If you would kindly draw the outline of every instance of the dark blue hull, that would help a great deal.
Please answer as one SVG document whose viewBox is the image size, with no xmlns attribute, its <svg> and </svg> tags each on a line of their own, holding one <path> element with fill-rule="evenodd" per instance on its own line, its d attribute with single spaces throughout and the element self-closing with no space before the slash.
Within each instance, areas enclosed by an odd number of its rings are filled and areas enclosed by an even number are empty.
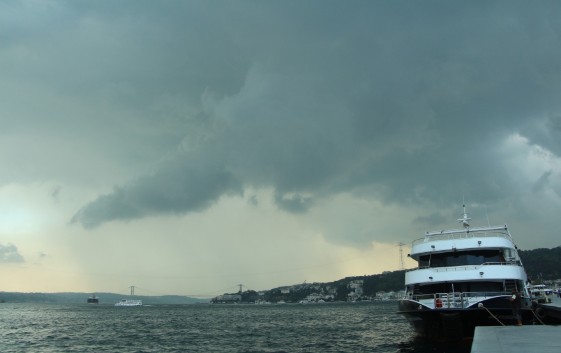
<svg viewBox="0 0 561 353">
<path fill-rule="evenodd" d="M 543 304 L 535 304 L 535 308 L 534 312 L 539 319 L 546 324 L 557 325 L 561 324 L 561 307 L 556 305 L 551 304 L 547 304 L 541 303 Z"/>
<path fill-rule="evenodd" d="M 418 302 L 407 300 L 400 300 L 398 313 L 404 315 L 409 322 L 413 327 L 417 334 L 432 340 L 449 342 L 472 338 L 476 326 L 489 326 L 516 325 L 516 321 L 512 313 L 510 302 L 504 298 L 494 298 L 484 302 L 484 307 L 456 308 L 447 308 L 431 309 L 426 307 L 420 306 Z M 536 319 L 530 308 L 523 308 L 521 312 L 523 324 L 533 324 Z"/>
</svg>

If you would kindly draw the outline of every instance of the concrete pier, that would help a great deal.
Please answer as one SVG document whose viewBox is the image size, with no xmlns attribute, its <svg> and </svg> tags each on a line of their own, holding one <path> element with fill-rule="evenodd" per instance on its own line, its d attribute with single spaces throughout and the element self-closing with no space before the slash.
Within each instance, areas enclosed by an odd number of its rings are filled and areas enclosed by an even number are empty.
<svg viewBox="0 0 561 353">
<path fill-rule="evenodd" d="M 539 325 L 529 325 L 525 326 L 496 326 L 476 327 L 472 344 L 471 353 L 529 353 L 533 352 L 546 353 L 557 353 L 561 352 L 561 326 Z"/>
</svg>

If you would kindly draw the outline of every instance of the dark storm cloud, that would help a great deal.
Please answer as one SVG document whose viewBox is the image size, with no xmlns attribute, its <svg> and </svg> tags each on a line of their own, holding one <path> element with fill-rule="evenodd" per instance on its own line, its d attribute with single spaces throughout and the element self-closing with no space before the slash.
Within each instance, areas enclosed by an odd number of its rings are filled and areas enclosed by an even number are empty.
<svg viewBox="0 0 561 353">
<path fill-rule="evenodd" d="M 496 202 L 506 195 L 517 197 L 517 185 L 504 162 L 500 146 L 509 135 L 519 134 L 559 155 L 559 118 L 561 85 L 561 23 L 558 15 L 561 5 L 557 2 L 418 2 L 276 2 L 210 3 L 206 2 L 184 3 L 174 10 L 174 2 L 155 8 L 144 2 L 135 4 L 133 13 L 117 14 L 114 22 L 122 22 L 131 27 L 120 32 L 139 52 L 140 67 L 151 70 L 124 72 L 122 79 L 139 85 L 137 101 L 152 100 L 163 87 L 188 101 L 204 123 L 184 132 L 183 146 L 190 146 L 152 174 L 115 188 L 113 192 L 89 203 L 72 218 L 88 228 L 113 220 L 126 220 L 164 213 L 180 213 L 203 210 L 225 193 L 240 192 L 247 186 L 274 188 L 278 207 L 293 212 L 303 212 L 323 198 L 339 192 L 352 192 L 392 203 L 446 205 L 457 202 L 465 194 L 481 202 Z M 97 9 L 96 16 L 104 18 L 106 9 Z M 560 175 L 552 172 L 541 184 Z"/>
<path fill-rule="evenodd" d="M 200 211 L 208 207 L 222 195 L 230 193 L 242 193 L 239 181 L 221 165 L 209 160 L 188 160 L 169 160 L 154 173 L 140 178 L 123 187 L 117 187 L 109 194 L 101 196 L 81 209 L 72 219 L 72 223 L 78 222 L 87 228 L 93 228 L 104 222 L 115 220 L 129 220 L 156 214 L 177 213 L 192 211 Z"/>
<path fill-rule="evenodd" d="M 523 134 L 532 141 L 552 151 L 557 155 L 561 155 L 561 115 L 552 115 L 545 113 L 542 115 L 538 116 L 522 130 Z"/>
<path fill-rule="evenodd" d="M 445 215 L 438 213 L 432 213 L 426 216 L 417 217 L 414 221 L 414 223 L 418 223 L 424 227 L 430 227 L 434 225 L 435 224 L 445 224 L 449 219 L 449 215 Z"/>
<path fill-rule="evenodd" d="M 6 245 L 0 244 L 0 263 L 17 263 L 24 262 L 24 259 L 22 255 L 20 255 L 16 246 L 12 244 L 8 244 Z"/>
</svg>

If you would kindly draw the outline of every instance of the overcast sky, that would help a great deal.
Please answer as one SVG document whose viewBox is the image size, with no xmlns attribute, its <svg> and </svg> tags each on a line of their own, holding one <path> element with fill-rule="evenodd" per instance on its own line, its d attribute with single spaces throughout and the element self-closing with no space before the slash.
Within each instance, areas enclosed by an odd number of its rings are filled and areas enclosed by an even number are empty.
<svg viewBox="0 0 561 353">
<path fill-rule="evenodd" d="M 426 231 L 457 227 L 464 199 L 475 225 L 508 225 L 520 249 L 559 246 L 561 202 L 561 1 L 277 1 L 115 1 L 1 0 L 0 11 L 0 291 L 126 291 L 129 285 L 137 285 L 136 294 L 220 294 L 240 283 L 255 291 L 303 282 L 332 281 L 347 276 L 379 273 L 400 268 L 399 242 L 405 243 L 404 258 L 411 242 Z"/>
</svg>

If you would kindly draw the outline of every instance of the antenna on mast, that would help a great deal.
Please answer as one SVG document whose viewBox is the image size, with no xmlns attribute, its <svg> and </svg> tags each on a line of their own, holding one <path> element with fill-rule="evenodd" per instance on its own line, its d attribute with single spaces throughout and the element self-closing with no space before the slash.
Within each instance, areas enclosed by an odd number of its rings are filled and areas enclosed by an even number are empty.
<svg viewBox="0 0 561 353">
<path fill-rule="evenodd" d="M 464 202 L 463 207 L 463 218 L 459 219 L 458 218 L 458 222 L 462 224 L 464 228 L 469 228 L 469 221 L 472 219 L 467 216 L 469 216 L 466 210 L 466 207 Z"/>
</svg>

